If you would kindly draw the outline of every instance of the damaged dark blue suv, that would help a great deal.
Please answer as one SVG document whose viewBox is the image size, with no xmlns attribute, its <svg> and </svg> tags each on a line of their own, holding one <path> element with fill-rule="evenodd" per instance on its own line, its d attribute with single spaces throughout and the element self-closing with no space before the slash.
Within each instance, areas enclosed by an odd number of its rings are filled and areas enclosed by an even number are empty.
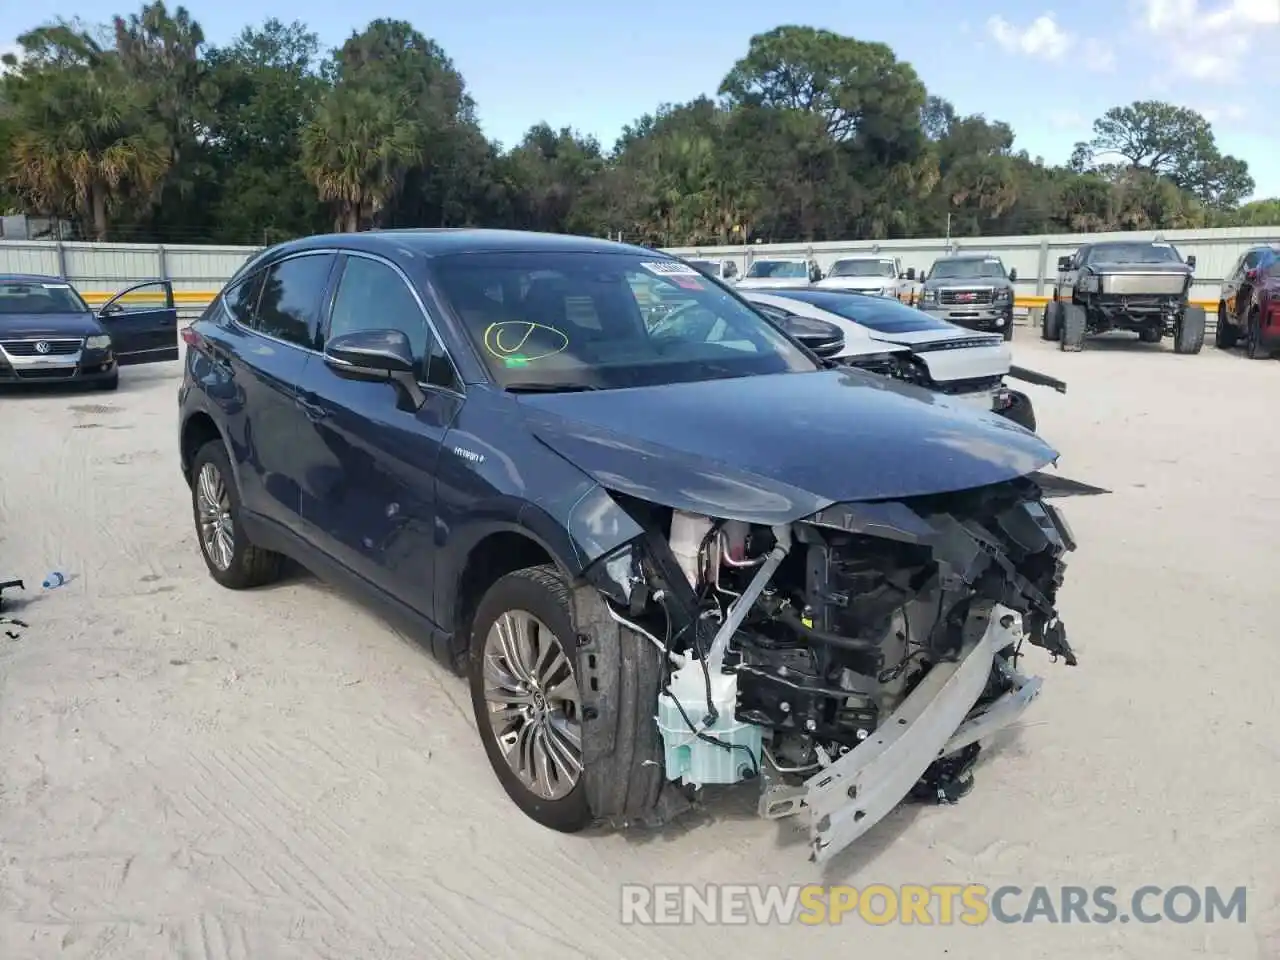
<svg viewBox="0 0 1280 960">
<path fill-rule="evenodd" d="M 414 627 L 440 659 L 468 677 L 480 735 L 499 781 L 526 814 L 551 828 L 574 831 L 594 822 L 660 821 L 687 806 L 704 784 L 757 780 L 762 817 L 807 816 L 814 858 L 823 859 L 852 842 L 913 790 L 954 790 L 966 780 L 981 738 L 1019 716 L 1040 686 L 1015 668 L 1023 639 L 1075 663 L 1055 606 L 1072 534 L 1046 497 L 1065 488 L 1043 469 L 1058 456 L 1042 439 L 1002 418 L 954 405 L 940 395 L 852 369 L 831 369 L 723 285 L 654 250 L 581 238 L 485 230 L 408 230 L 308 238 L 272 248 L 250 260 L 187 331 L 179 442 L 201 551 L 216 581 L 236 590 L 272 582 L 289 556 Z"/>
</svg>

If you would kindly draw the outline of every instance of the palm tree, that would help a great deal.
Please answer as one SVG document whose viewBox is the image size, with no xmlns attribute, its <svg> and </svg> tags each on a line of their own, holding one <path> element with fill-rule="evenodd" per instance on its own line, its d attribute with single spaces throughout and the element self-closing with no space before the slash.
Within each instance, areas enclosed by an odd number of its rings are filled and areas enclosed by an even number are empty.
<svg viewBox="0 0 1280 960">
<path fill-rule="evenodd" d="M 371 92 L 345 83 L 334 87 L 302 134 L 302 167 L 308 179 L 316 186 L 320 199 L 336 206 L 338 228 L 351 233 L 372 222 L 400 190 L 408 167 L 421 156 L 423 146 L 420 126 L 412 120 L 406 104 L 382 98 Z"/>
<path fill-rule="evenodd" d="M 94 240 L 108 240 L 110 213 L 128 198 L 148 199 L 172 162 L 162 133 L 140 107 L 129 82 L 107 64 L 32 72 L 16 85 L 17 134 L 10 145 L 8 184 L 26 201 L 49 213 L 79 217 L 90 226 Z"/>
</svg>

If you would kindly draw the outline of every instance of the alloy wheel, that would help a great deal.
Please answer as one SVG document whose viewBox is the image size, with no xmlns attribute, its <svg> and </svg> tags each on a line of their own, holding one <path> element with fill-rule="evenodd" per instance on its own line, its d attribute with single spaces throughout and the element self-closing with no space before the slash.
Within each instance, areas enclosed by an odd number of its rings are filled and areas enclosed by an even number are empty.
<svg viewBox="0 0 1280 960">
<path fill-rule="evenodd" d="M 544 800 L 558 800 L 570 794 L 582 774 L 580 695 L 574 674 L 561 642 L 544 623 L 528 611 L 510 610 L 499 616 L 485 637 L 483 666 L 484 692 L 490 726 L 508 766 L 525 787 Z"/>
<path fill-rule="evenodd" d="M 220 571 L 228 571 L 233 560 L 235 543 L 230 497 L 227 486 L 215 464 L 207 462 L 201 466 L 196 483 L 196 505 L 201 543 L 207 557 Z"/>
</svg>

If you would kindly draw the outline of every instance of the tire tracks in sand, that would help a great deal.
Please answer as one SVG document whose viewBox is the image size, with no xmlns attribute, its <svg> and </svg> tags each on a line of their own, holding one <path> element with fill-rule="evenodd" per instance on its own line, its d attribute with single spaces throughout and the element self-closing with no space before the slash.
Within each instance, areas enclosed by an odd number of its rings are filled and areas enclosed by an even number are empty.
<svg viewBox="0 0 1280 960">
<path fill-rule="evenodd" d="M 256 739 L 192 752 L 187 759 L 189 776 L 178 778 L 180 799 L 193 823 L 220 824 L 235 833 L 243 844 L 220 857 L 228 874 L 205 878 L 221 895 L 236 901 L 235 911 L 267 909 L 280 914 L 302 910 L 314 920 L 325 917 L 344 934 L 373 940 L 379 948 L 460 958 L 526 951 L 534 955 L 567 950 L 581 955 L 624 956 L 640 951 L 661 953 L 658 940 L 642 929 L 618 926 L 613 915 L 597 908 L 601 888 L 570 857 L 528 857 L 527 863 L 495 863 L 464 849 L 468 888 L 494 892 L 493 900 L 449 885 L 450 861 L 440 861 L 433 876 L 421 871 L 394 880 L 371 865 L 370 851 L 320 805 L 302 800 L 316 780 L 329 779 L 265 739 Z M 428 825 L 439 816 L 428 794 L 391 800 L 397 809 Z M 336 767 L 351 772 L 347 757 L 334 757 L 332 741 L 322 753 L 309 743 L 290 744 L 309 762 L 328 755 Z M 550 888 L 556 890 L 550 917 L 538 908 Z M 514 885 L 530 894 L 525 903 L 515 902 L 509 894 Z"/>
</svg>

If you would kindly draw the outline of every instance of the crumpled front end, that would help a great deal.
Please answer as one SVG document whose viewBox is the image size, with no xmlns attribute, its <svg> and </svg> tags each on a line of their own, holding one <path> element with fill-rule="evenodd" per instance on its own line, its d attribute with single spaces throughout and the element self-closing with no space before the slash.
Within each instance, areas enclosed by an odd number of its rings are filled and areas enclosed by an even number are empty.
<svg viewBox="0 0 1280 960">
<path fill-rule="evenodd" d="M 1019 717 L 1040 690 L 1040 681 L 1016 670 L 1024 645 L 1038 646 L 1069 664 L 1077 662 L 1055 605 L 1074 537 L 1034 477 L 1021 478 L 971 490 L 899 500 L 838 504 L 794 523 L 766 526 L 697 515 L 621 498 L 647 531 L 634 550 L 612 558 L 604 592 L 613 596 L 619 614 L 663 646 L 671 662 L 654 712 L 663 740 L 666 777 L 689 788 L 754 779 L 761 785 L 760 814 L 769 819 L 798 814 L 808 821 L 812 858 L 824 861 L 849 845 L 907 797 L 950 802 L 967 792 L 980 741 Z"/>
</svg>

